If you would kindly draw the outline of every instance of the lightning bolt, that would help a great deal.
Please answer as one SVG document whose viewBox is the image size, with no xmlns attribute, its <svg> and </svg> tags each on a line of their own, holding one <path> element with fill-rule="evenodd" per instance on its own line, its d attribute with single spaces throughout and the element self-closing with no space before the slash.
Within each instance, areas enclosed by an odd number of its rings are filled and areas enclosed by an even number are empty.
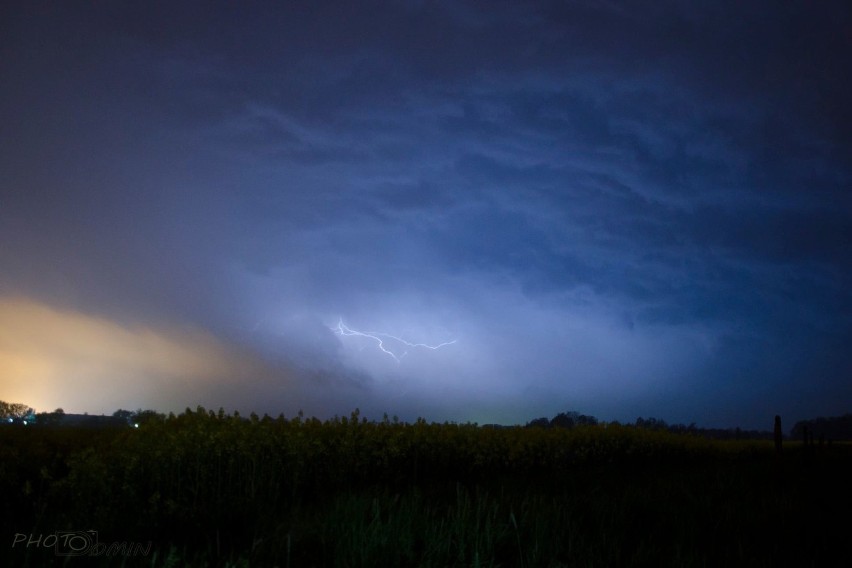
<svg viewBox="0 0 852 568">
<path fill-rule="evenodd" d="M 399 337 L 380 332 L 364 332 L 352 329 L 345 325 L 341 317 L 334 331 L 341 336 L 356 336 L 368 338 L 376 342 L 379 349 L 391 357 L 399 364 L 408 352 L 407 348 L 399 357 L 391 350 L 386 347 L 385 340 L 393 340 L 404 346 L 412 348 L 424 348 L 432 350 L 436 350 L 442 347 L 456 343 L 456 340 L 445 342 L 435 345 L 431 345 L 423 343 L 415 343 L 409 342 Z"/>
</svg>

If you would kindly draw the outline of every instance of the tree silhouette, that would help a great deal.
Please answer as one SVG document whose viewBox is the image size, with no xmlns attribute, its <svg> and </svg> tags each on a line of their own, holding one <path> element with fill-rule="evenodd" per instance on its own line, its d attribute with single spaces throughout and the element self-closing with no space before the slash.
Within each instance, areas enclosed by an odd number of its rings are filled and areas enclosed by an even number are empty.
<svg viewBox="0 0 852 568">
<path fill-rule="evenodd" d="M 6 420 L 10 419 L 17 420 L 23 419 L 27 416 L 35 414 L 34 409 L 22 403 L 9 403 L 4 401 L 0 401 L 0 419 Z"/>
</svg>

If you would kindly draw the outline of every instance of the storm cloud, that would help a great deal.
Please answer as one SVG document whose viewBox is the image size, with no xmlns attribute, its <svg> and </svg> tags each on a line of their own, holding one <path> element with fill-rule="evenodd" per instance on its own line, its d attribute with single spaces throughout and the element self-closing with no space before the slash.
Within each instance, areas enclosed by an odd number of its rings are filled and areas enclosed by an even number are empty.
<svg viewBox="0 0 852 568">
<path fill-rule="evenodd" d="M 710 425 L 764 427 L 775 413 L 798 418 L 846 412 L 851 401 L 849 344 L 852 337 L 852 153 L 850 9 L 845 3 L 679 3 L 561 2 L 501 6 L 471 2 L 294 3 L 250 8 L 171 3 L 111 7 L 8 5 L 0 21 L 0 123 L 0 290 L 5 350 L 32 310 L 27 342 L 55 370 L 32 381 L 19 365 L 3 370 L 0 398 L 98 412 L 150 404 L 167 411 L 200 404 L 288 414 L 300 409 L 324 417 L 359 407 L 370 416 L 512 422 L 572 409 L 610 419 L 631 420 L 640 415 Z M 37 394 L 72 377 L 94 393 L 106 378 L 56 355 L 57 342 L 35 342 L 39 325 L 72 334 L 71 321 L 87 321 L 121 344 L 105 351 L 81 340 L 75 348 L 123 377 L 109 395 L 89 396 L 73 403 Z M 335 332 L 340 321 L 352 328 L 443 348 L 411 348 L 398 362 L 369 339 Z M 191 387 L 163 390 L 156 380 L 185 373 Z M 145 347 L 140 328 L 174 352 Z"/>
</svg>

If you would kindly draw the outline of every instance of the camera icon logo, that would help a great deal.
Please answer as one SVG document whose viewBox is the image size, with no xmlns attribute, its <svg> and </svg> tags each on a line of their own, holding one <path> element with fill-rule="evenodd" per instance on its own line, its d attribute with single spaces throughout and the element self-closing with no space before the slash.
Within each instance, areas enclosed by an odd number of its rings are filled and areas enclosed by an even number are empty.
<svg viewBox="0 0 852 568">
<path fill-rule="evenodd" d="M 55 552 L 56 556 L 80 556 L 87 555 L 98 543 L 98 532 L 93 529 L 88 531 L 58 531 L 55 533 L 57 538 L 55 548 Z"/>
</svg>

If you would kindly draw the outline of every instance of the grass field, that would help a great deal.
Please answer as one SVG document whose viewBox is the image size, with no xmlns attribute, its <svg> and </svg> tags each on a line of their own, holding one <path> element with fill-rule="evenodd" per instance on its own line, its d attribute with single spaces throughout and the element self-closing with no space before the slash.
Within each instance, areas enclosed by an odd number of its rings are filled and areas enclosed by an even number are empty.
<svg viewBox="0 0 852 568">
<path fill-rule="evenodd" d="M 807 448 L 787 441 L 780 457 L 769 441 L 718 441 L 630 427 L 597 425 L 570 429 L 482 428 L 472 425 L 364 421 L 357 414 L 330 421 L 257 417 L 248 420 L 200 409 L 134 429 L 0 427 L 0 487 L 6 513 L 1 521 L 6 542 L 0 560 L 4 565 L 201 566 L 820 566 L 848 565 L 852 555 L 852 447 L 844 444 Z M 90 530 L 98 531 L 81 558 L 69 555 L 67 535 Z"/>
</svg>

